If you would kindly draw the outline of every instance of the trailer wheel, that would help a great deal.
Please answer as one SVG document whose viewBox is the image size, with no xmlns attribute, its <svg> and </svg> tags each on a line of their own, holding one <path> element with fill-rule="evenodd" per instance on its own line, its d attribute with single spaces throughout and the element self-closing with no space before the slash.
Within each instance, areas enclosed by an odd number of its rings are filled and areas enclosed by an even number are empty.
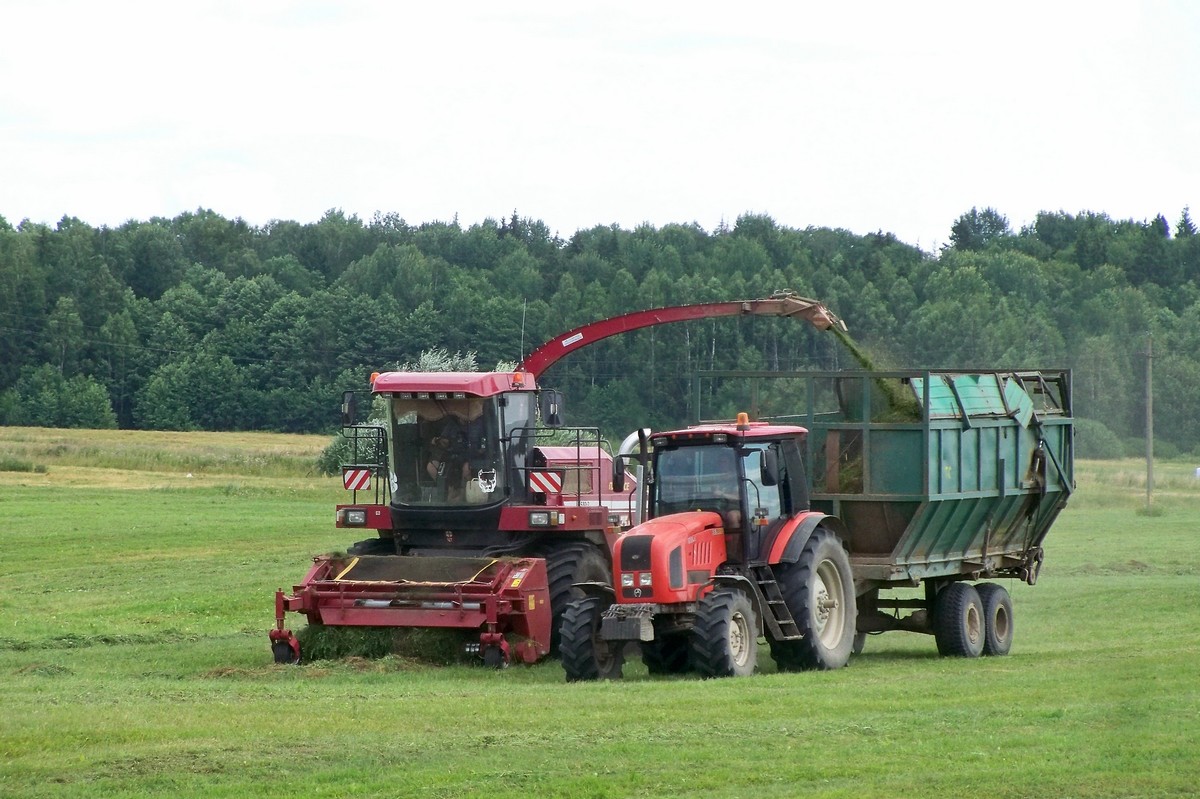
<svg viewBox="0 0 1200 799">
<path fill-rule="evenodd" d="M 562 620 L 560 658 L 568 682 L 602 679 L 621 679 L 624 657 L 623 650 L 624 642 L 611 642 L 601 639 L 599 635 L 601 616 L 605 608 L 598 597 L 589 596 L 576 599 L 567 604 Z"/>
<path fill-rule="evenodd" d="M 803 637 L 797 640 L 771 641 L 771 649 L 779 670 L 784 671 L 836 669 L 845 666 L 854 648 L 856 636 L 857 612 L 853 575 L 848 555 L 839 537 L 827 528 L 818 527 L 810 537 L 796 562 L 776 564 L 773 568 L 783 597 Z"/>
<path fill-rule="evenodd" d="M 863 632 L 859 632 L 854 635 L 852 650 L 852 654 L 857 655 L 861 654 L 865 647 L 865 643 L 867 638 L 867 633 Z"/>
<path fill-rule="evenodd" d="M 1013 613 L 1011 599 L 1008 591 L 1002 586 L 994 583 L 983 583 L 975 586 L 981 600 L 985 629 L 983 654 L 987 656 L 1006 656 L 1010 651 L 1013 637 Z"/>
<path fill-rule="evenodd" d="M 759 624 L 753 605 L 745 593 L 736 589 L 718 588 L 706 596 L 699 602 L 691 635 L 691 662 L 703 677 L 749 676 L 754 672 L 757 664 L 758 634 Z"/>
<path fill-rule="evenodd" d="M 970 584 L 963 582 L 955 582 L 941 589 L 936 595 L 934 602 L 933 627 L 938 650 L 941 656 L 978 657 L 984 649 L 986 623 L 982 602 L 978 591 Z"/>
<path fill-rule="evenodd" d="M 640 643 L 642 659 L 650 674 L 677 674 L 685 672 L 690 668 L 690 642 L 686 633 L 672 633 L 655 637 L 654 641 L 644 641 Z"/>
<path fill-rule="evenodd" d="M 547 561 L 548 586 L 552 617 L 550 648 L 551 655 L 558 654 L 560 647 L 560 631 L 563 621 L 565 609 L 572 600 L 582 597 L 582 592 L 572 587 L 578 582 L 598 582 L 611 585 L 611 570 L 607 560 L 599 548 L 589 543 L 574 541 L 547 545 L 534 555 Z"/>
</svg>

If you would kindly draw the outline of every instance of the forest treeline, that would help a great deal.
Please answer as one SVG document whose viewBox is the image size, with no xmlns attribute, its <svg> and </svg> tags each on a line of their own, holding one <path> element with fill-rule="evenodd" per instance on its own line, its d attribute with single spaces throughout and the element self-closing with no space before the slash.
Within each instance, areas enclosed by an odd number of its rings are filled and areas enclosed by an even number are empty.
<svg viewBox="0 0 1200 799">
<path fill-rule="evenodd" d="M 21 425 L 311 432 L 333 430 L 340 391 L 365 387 L 369 373 L 416 359 L 423 351 L 475 352 L 481 366 L 514 361 L 548 338 L 587 321 L 653 306 L 767 296 L 781 288 L 821 299 L 840 315 L 881 367 L 1073 367 L 1076 405 L 1091 452 L 1115 454 L 1144 433 L 1146 349 L 1153 338 L 1155 430 L 1161 453 L 1200 452 L 1200 238 L 1186 208 L 1174 225 L 1161 215 L 1147 221 L 1115 220 L 1102 213 L 1045 212 L 1019 231 L 994 209 L 972 209 L 953 222 L 948 246 L 929 254 L 883 232 L 863 235 L 835 229 L 782 227 L 765 215 L 747 215 L 710 233 L 697 225 L 597 226 L 562 239 L 540 221 L 518 216 L 461 227 L 457 222 L 413 224 L 382 213 L 367 221 L 332 210 L 314 224 L 279 221 L 258 227 L 205 210 L 98 229 L 68 216 L 54 226 L 0 221 L 0 424 Z M 635 427 L 679 424 L 692 418 L 697 369 L 789 369 L 853 367 L 833 343 L 797 333 L 795 323 L 777 319 L 690 322 L 642 331 L 585 348 L 552 368 L 542 381 L 567 392 L 571 420 L 599 426 L 616 438 Z"/>
</svg>

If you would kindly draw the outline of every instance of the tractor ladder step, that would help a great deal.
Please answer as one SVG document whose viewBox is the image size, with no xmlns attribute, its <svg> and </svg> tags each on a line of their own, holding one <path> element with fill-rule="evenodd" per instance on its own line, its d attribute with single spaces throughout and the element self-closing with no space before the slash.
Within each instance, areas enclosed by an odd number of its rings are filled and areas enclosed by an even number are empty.
<svg viewBox="0 0 1200 799">
<path fill-rule="evenodd" d="M 758 587 L 765 606 L 769 612 L 763 620 L 775 640 L 796 640 L 804 638 L 795 620 L 783 597 L 771 567 L 766 564 L 751 565 L 751 572 Z"/>
</svg>

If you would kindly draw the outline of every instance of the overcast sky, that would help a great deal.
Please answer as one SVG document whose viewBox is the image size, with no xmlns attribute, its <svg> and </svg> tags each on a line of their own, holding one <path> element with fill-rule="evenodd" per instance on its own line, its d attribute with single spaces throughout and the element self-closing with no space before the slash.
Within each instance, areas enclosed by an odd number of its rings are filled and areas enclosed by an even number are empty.
<svg viewBox="0 0 1200 799">
<path fill-rule="evenodd" d="M 25 219 L 54 225 L 65 214 L 99 227 L 204 208 L 260 226 L 277 218 L 312 223 L 333 207 L 368 220 L 379 210 L 416 223 L 457 218 L 463 226 L 513 213 L 541 219 L 562 236 L 597 225 L 697 223 L 708 231 L 749 211 L 768 214 L 782 225 L 890 232 L 927 250 L 947 241 L 952 221 L 973 206 L 997 208 L 1017 230 L 1042 210 L 1097 211 L 1142 221 L 1162 212 L 1173 226 L 1185 206 L 1200 220 L 1200 3 L 1188 2 L 735 2 L 381 2 L 0 0 L 0 214 L 15 226 Z"/>
</svg>

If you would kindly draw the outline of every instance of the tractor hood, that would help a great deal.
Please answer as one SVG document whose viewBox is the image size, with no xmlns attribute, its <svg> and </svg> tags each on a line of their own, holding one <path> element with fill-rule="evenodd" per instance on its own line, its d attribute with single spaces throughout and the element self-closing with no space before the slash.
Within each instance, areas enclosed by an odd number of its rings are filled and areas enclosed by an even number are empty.
<svg viewBox="0 0 1200 799">
<path fill-rule="evenodd" d="M 636 526 L 618 540 L 614 548 L 614 585 L 621 598 L 633 601 L 669 603 L 694 600 L 702 587 L 706 585 L 717 566 L 726 560 L 725 534 L 720 514 L 708 511 L 690 511 L 653 519 Z"/>
</svg>

